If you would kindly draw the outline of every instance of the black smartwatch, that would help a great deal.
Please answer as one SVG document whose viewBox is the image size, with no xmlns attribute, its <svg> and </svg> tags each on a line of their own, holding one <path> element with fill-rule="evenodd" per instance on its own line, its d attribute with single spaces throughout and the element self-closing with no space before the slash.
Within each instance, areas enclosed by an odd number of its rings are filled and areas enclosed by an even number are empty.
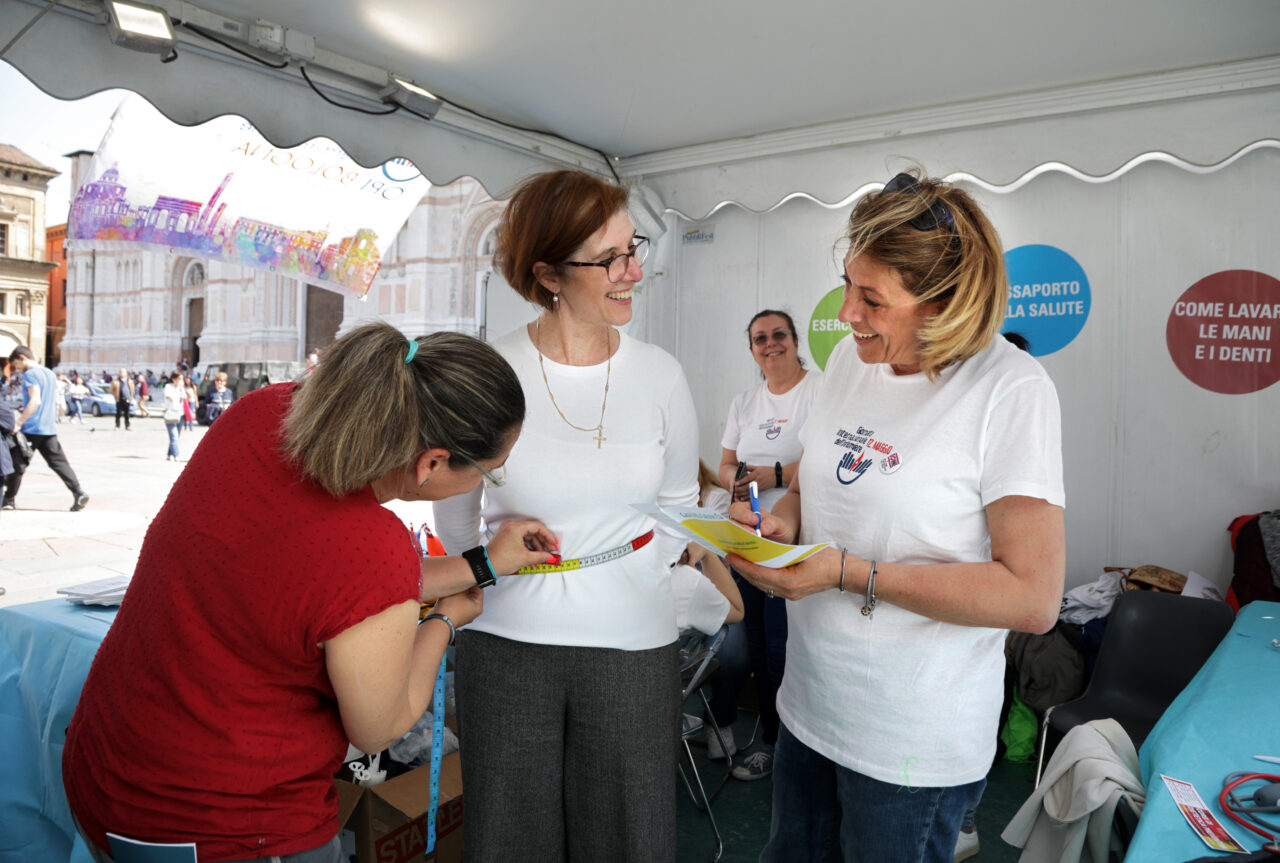
<svg viewBox="0 0 1280 863">
<path fill-rule="evenodd" d="M 776 487 L 783 487 L 783 474 L 781 462 L 777 461 L 775 464 L 775 469 Z"/>
<path fill-rule="evenodd" d="M 496 576 L 488 557 L 486 548 L 482 546 L 477 546 L 462 553 L 462 557 L 469 563 L 476 579 L 477 586 L 483 588 L 493 585 L 496 581 Z"/>
</svg>

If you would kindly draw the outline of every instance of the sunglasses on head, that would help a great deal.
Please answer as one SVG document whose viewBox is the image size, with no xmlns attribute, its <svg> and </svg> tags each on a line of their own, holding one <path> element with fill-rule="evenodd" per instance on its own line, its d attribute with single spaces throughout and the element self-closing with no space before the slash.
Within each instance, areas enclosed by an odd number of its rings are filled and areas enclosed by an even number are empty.
<svg viewBox="0 0 1280 863">
<path fill-rule="evenodd" d="M 907 220 L 913 227 L 921 231 L 931 231 L 946 226 L 955 237 L 956 233 L 954 216 L 946 203 L 938 199 L 927 210 Z M 899 173 L 883 186 L 882 193 L 909 192 L 919 194 L 919 180 L 908 173 Z"/>
</svg>

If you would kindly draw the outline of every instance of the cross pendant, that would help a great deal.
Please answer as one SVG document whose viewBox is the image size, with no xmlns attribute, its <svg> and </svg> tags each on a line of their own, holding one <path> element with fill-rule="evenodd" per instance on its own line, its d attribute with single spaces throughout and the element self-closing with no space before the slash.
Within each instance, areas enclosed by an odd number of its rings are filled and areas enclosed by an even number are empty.
<svg viewBox="0 0 1280 863">
<path fill-rule="evenodd" d="M 597 442 L 597 447 L 598 449 L 602 447 L 602 442 L 607 439 L 603 434 L 603 429 L 597 429 L 597 434 L 593 437 Z"/>
</svg>

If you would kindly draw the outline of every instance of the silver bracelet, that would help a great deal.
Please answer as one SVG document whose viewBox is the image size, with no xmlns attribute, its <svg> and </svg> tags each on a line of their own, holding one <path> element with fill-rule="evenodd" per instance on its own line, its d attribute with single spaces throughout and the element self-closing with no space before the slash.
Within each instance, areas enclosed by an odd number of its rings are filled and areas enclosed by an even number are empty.
<svg viewBox="0 0 1280 863">
<path fill-rule="evenodd" d="M 456 627 L 450 618 L 445 614 L 438 612 L 432 612 L 426 616 L 425 620 L 439 619 L 445 622 L 449 628 L 450 633 L 448 645 L 453 646 L 456 636 Z"/>
<path fill-rule="evenodd" d="M 839 592 L 845 592 L 845 567 L 847 552 L 843 547 L 841 550 L 841 560 L 839 586 Z"/>
<path fill-rule="evenodd" d="M 875 582 L 877 570 L 877 562 L 871 559 L 870 572 L 868 578 L 865 595 L 866 599 L 862 608 L 861 613 L 870 619 L 874 611 L 877 600 L 875 594 Z"/>
</svg>

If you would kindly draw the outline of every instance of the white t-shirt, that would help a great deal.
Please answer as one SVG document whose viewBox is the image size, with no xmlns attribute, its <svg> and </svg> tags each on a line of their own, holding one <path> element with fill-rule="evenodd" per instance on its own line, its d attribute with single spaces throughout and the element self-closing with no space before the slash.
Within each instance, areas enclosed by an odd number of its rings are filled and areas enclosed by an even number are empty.
<svg viewBox="0 0 1280 863">
<path fill-rule="evenodd" d="M 677 565 L 671 571 L 671 584 L 675 607 L 677 629 L 694 628 L 708 635 L 715 635 L 724 623 L 731 609 L 729 600 L 706 575 L 690 565 Z"/>
<path fill-rule="evenodd" d="M 830 541 L 864 558 L 910 564 L 990 561 L 990 539 L 984 506 L 1008 495 L 1023 495 L 1063 506 L 1060 412 L 1055 388 L 1040 364 L 1002 339 L 932 382 L 923 374 L 896 376 L 887 364 L 863 364 L 850 337 L 834 350 L 801 438 L 805 452 L 799 469 L 802 512 L 800 543 Z M 943 623 L 880 601 L 871 619 L 862 615 L 863 595 L 828 590 L 788 604 L 787 666 L 778 698 L 779 715 L 799 741 L 836 762 L 880 781 L 916 787 L 955 786 L 985 777 L 994 754 L 1003 693 L 1005 630 Z"/>
<path fill-rule="evenodd" d="M 495 341 L 493 346 L 511 363 L 521 382 L 528 408 L 521 434 L 506 463 L 506 481 L 503 487 L 485 490 L 484 522 L 493 532 L 506 520 L 539 519 L 558 537 L 562 559 L 573 559 L 621 547 L 655 527 L 654 520 L 631 507 L 633 503 L 688 506 L 697 502 L 698 434 L 692 397 L 680 364 L 663 350 L 622 335 L 612 360 L 602 446 L 598 447 L 594 432 L 576 431 L 562 420 L 549 398 L 534 347 L 524 327 Z M 576 571 L 502 577 L 486 592 L 484 612 L 469 628 L 510 639 L 533 643 L 641 650 L 673 643 L 677 634 L 669 571 L 687 544 L 673 529 L 659 527 L 653 541 L 622 558 Z M 568 366 L 543 358 L 547 377 L 557 404 L 571 422 L 584 427 L 596 424 L 604 391 L 607 365 Z M 455 555 L 479 543 L 480 490 L 434 504 L 437 531 L 448 552 Z"/>
<path fill-rule="evenodd" d="M 802 452 L 800 433 L 820 384 L 821 373 L 811 370 L 794 386 L 784 394 L 778 395 L 771 393 L 765 380 L 737 395 L 731 403 L 721 446 L 736 452 L 739 461 L 752 465 L 790 464 L 799 460 Z M 785 494 L 785 487 L 760 488 L 760 506 L 767 511 Z"/>
</svg>

